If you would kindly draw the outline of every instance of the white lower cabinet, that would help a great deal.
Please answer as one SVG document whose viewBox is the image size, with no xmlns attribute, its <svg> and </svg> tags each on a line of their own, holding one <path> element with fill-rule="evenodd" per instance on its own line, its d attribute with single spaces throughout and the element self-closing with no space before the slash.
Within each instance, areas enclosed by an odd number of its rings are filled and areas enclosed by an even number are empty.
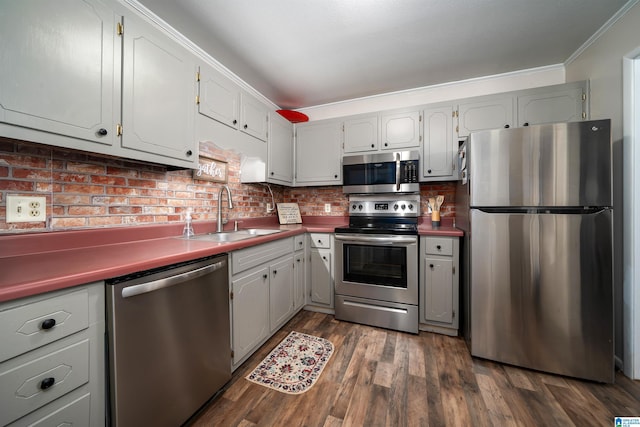
<svg viewBox="0 0 640 427">
<path fill-rule="evenodd" d="M 233 279 L 231 283 L 232 289 L 231 299 L 232 309 L 232 343 L 233 365 L 239 365 L 249 353 L 265 341 L 269 333 L 269 272 L 268 268 L 262 268 L 241 277 Z"/>
<path fill-rule="evenodd" d="M 420 241 L 420 302 L 419 306 L 420 314 L 420 330 L 436 332 L 454 336 L 458 336 L 459 322 L 459 241 L 458 237 L 441 237 L 421 236 Z"/>
<path fill-rule="evenodd" d="M 333 255 L 332 234 L 324 233 L 311 233 L 309 236 L 310 245 L 309 256 L 309 297 L 308 306 L 323 311 L 332 311 L 334 308 L 334 296 L 333 263 L 332 261 Z"/>
<path fill-rule="evenodd" d="M 305 304 L 299 302 L 299 296 L 296 292 L 299 274 L 296 260 L 304 250 L 296 250 L 295 244 L 302 236 L 290 237 L 231 252 L 231 274 L 230 289 L 232 350 L 232 368 L 235 369 L 293 316 Z"/>
<path fill-rule="evenodd" d="M 293 257 L 290 256 L 269 266 L 269 306 L 270 332 L 274 332 L 288 320 L 290 319 L 294 311 L 294 264 Z"/>
<path fill-rule="evenodd" d="M 3 344 L 0 354 L 0 425 L 22 426 L 31 425 L 79 425 L 96 426 L 105 424 L 105 412 L 104 303 L 104 284 L 100 282 L 94 284 L 17 300 L 0 304 L 0 340 Z"/>
<path fill-rule="evenodd" d="M 307 251 L 306 244 L 306 235 L 301 235 L 294 237 L 294 310 L 296 312 L 304 306 L 306 302 L 306 268 L 307 264 L 305 255 Z"/>
</svg>

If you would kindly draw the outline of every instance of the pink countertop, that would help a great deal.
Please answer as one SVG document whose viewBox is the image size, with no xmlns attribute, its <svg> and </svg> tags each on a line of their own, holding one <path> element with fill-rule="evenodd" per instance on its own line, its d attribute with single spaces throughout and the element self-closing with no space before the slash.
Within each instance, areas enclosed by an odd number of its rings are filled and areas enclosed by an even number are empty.
<svg viewBox="0 0 640 427">
<path fill-rule="evenodd" d="M 232 251 L 246 247 L 309 232 L 334 232 L 335 228 L 348 225 L 348 217 L 305 217 L 302 224 L 279 225 L 275 217 L 239 220 L 239 228 L 280 228 L 282 232 L 235 242 L 221 243 L 199 240 L 180 239 L 183 224 L 159 225 L 11 235 L 0 236 L 0 302 L 84 284 L 171 264 Z M 430 224 L 421 224 L 418 231 L 422 235 L 437 235 L 462 236 L 461 231 L 443 223 L 441 228 L 432 228 Z M 202 234 L 214 231 L 213 223 L 194 223 L 195 234 Z"/>
<path fill-rule="evenodd" d="M 440 226 L 436 227 L 433 227 L 429 217 L 421 217 L 419 221 L 418 227 L 418 231 L 419 235 L 443 236 L 454 237 L 461 237 L 464 235 L 463 231 L 453 226 L 453 219 L 449 218 L 442 218 Z"/>
</svg>

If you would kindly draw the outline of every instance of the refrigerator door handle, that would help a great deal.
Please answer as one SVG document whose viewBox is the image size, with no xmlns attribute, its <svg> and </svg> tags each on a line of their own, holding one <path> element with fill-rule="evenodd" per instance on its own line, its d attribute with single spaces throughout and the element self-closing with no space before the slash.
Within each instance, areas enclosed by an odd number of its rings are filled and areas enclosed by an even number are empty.
<svg viewBox="0 0 640 427">
<path fill-rule="evenodd" d="M 599 213 L 612 209 L 609 207 L 591 207 L 585 206 L 587 207 L 493 207 L 471 208 L 485 213 L 494 214 L 567 214 L 586 215 Z"/>
</svg>

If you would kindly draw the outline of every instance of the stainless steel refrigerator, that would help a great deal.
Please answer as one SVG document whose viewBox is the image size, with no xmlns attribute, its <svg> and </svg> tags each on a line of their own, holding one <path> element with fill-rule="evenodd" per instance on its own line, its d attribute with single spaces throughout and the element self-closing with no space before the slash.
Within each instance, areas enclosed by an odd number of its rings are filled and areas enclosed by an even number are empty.
<svg viewBox="0 0 640 427">
<path fill-rule="evenodd" d="M 463 330 L 473 356 L 552 373 L 604 382 L 614 382 L 613 313 L 611 146 L 610 119 L 484 131 L 471 134 L 461 157 L 462 178 L 457 189 L 456 222 L 465 232 L 463 247 Z"/>
</svg>

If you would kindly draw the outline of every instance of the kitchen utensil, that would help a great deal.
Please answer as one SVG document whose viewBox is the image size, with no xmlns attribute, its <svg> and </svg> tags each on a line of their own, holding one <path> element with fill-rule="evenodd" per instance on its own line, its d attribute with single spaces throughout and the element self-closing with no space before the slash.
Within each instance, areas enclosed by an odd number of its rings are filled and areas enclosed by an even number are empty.
<svg viewBox="0 0 640 427">
<path fill-rule="evenodd" d="M 440 226 L 440 205 L 442 204 L 443 198 L 442 196 L 437 196 L 437 198 L 429 198 L 429 204 L 432 210 L 431 215 L 431 221 L 432 227 L 436 228 Z"/>
</svg>

